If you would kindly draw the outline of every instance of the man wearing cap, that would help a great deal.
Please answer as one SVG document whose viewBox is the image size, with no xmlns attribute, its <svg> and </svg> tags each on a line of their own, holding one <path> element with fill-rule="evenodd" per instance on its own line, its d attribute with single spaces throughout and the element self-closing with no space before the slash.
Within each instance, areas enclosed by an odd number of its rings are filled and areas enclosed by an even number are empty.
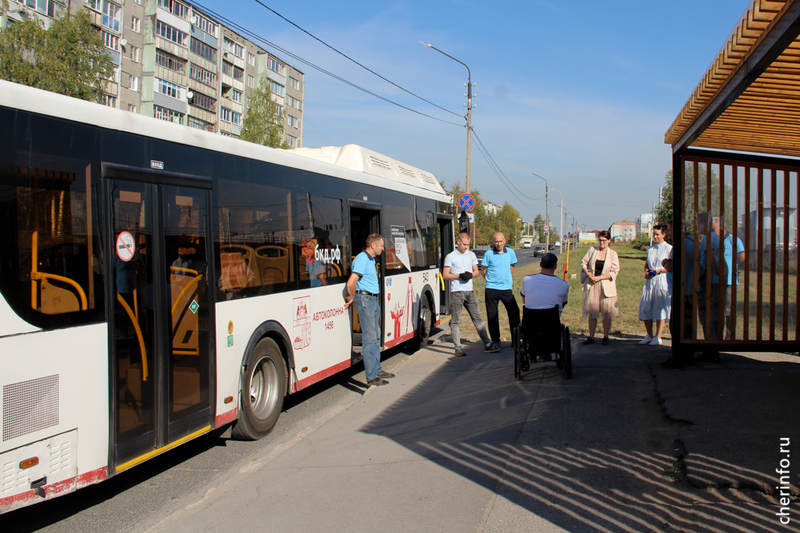
<svg viewBox="0 0 800 533">
<path fill-rule="evenodd" d="M 394 374 L 382 371 L 380 357 L 380 287 L 377 274 L 375 258 L 384 252 L 384 239 L 380 234 L 374 233 L 367 236 L 365 249 L 353 260 L 352 273 L 346 284 L 345 309 L 353 305 L 358 314 L 362 332 L 362 354 L 368 387 L 379 386 L 388 384 L 385 378 L 393 378 Z"/>
<path fill-rule="evenodd" d="M 523 299 L 523 304 L 526 309 L 550 309 L 558 305 L 560 316 L 564 305 L 568 304 L 569 283 L 554 276 L 558 260 L 556 255 L 552 253 L 546 253 L 540 261 L 541 273 L 527 276 L 523 279 L 520 291 Z"/>
<path fill-rule="evenodd" d="M 451 333 L 455 349 L 455 356 L 461 356 L 465 355 L 461 342 L 459 325 L 462 308 L 465 307 L 486 349 L 491 348 L 491 342 L 487 334 L 480 314 L 478 301 L 473 291 L 473 277 L 479 276 L 478 260 L 473 252 L 469 250 L 470 238 L 469 233 L 463 232 L 458 237 L 456 250 L 447 255 L 444 262 L 443 278 L 451 283 L 450 302 L 451 319 L 450 324 Z"/>
<path fill-rule="evenodd" d="M 499 232 L 493 236 L 493 248 L 486 251 L 481 265 L 482 269 L 482 274 L 486 279 L 485 300 L 489 332 L 492 343 L 485 351 L 490 354 L 501 351 L 498 305 L 502 300 L 508 315 L 509 328 L 513 331 L 520 323 L 520 311 L 512 291 L 514 265 L 518 262 L 514 250 L 506 246 L 506 240 L 503 233 Z"/>
</svg>

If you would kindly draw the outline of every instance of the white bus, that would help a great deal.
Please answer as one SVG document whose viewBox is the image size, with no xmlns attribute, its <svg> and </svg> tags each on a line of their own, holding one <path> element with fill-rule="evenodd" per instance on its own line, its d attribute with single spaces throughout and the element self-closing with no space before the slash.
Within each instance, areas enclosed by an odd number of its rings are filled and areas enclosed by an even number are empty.
<svg viewBox="0 0 800 533">
<path fill-rule="evenodd" d="M 188 440 L 227 426 L 240 438 L 257 439 L 267 434 L 277 421 L 285 397 L 360 361 L 358 317 L 343 309 L 343 293 L 353 257 L 360 252 L 366 235 L 377 231 L 385 236 L 386 252 L 379 262 L 383 311 L 382 344 L 385 348 L 408 342 L 425 344 L 432 327 L 446 316 L 448 289 L 439 276 L 445 254 L 453 248 L 451 200 L 432 175 L 356 146 L 288 153 L 107 107 L 0 81 L 0 374 L 2 417 L 0 513 L 44 500 L 109 478 Z"/>
</svg>

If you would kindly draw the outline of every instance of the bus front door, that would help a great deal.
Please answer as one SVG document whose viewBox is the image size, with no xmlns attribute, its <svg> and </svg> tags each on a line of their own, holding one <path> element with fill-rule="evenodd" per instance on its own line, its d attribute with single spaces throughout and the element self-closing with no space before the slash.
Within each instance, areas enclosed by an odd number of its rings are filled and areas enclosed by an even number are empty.
<svg viewBox="0 0 800 533">
<path fill-rule="evenodd" d="M 380 212 L 379 207 L 366 206 L 368 208 L 354 207 L 351 202 L 350 209 L 350 232 L 352 257 L 348 266 L 348 272 L 352 274 L 352 262 L 359 253 L 364 250 L 365 240 L 371 234 L 380 232 Z M 352 306 L 352 323 L 353 327 L 352 338 L 353 346 L 362 346 L 362 334 L 358 314 Z M 381 316 L 383 316 L 383 299 L 384 284 L 382 266 L 384 262 L 384 256 L 376 259 L 381 292 Z M 383 324 L 381 320 L 380 338 L 383 339 Z"/>
<path fill-rule="evenodd" d="M 439 236 L 439 248 L 438 252 L 439 262 L 439 273 L 443 274 L 444 263 L 445 257 L 455 249 L 453 229 L 453 220 L 451 216 L 450 218 L 438 218 Z M 439 289 L 440 287 L 440 301 L 439 316 L 450 316 L 450 281 L 445 281 L 440 277 Z"/>
<path fill-rule="evenodd" d="M 109 179 L 105 180 L 112 250 L 107 266 L 110 301 L 110 366 L 112 370 L 111 465 L 119 472 L 185 439 L 210 429 L 211 419 L 212 346 L 210 328 L 212 317 L 212 295 L 209 289 L 209 190 L 170 183 L 162 178 L 160 184 L 147 181 L 148 175 L 137 174 L 129 179 Z M 125 172 L 113 170 L 107 174 L 128 177 Z"/>
</svg>

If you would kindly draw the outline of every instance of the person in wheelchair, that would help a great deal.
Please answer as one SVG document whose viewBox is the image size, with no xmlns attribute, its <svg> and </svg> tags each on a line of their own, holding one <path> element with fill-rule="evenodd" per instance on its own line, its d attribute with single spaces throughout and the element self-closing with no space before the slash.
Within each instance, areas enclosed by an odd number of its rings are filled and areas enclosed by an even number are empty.
<svg viewBox="0 0 800 533">
<path fill-rule="evenodd" d="M 553 330 L 555 326 L 560 326 L 560 318 L 563 307 L 568 303 L 569 283 L 554 276 L 558 260 L 557 256 L 552 253 L 546 253 L 540 261 L 541 273 L 527 276 L 523 279 L 520 291 L 522 296 L 524 305 L 521 335 L 525 340 L 522 347 L 532 342 L 531 351 L 546 350 L 546 346 L 541 346 L 541 336 L 546 335 L 552 337 L 554 346 L 560 344 L 561 327 Z M 552 310 L 552 314 L 548 310 Z"/>
</svg>

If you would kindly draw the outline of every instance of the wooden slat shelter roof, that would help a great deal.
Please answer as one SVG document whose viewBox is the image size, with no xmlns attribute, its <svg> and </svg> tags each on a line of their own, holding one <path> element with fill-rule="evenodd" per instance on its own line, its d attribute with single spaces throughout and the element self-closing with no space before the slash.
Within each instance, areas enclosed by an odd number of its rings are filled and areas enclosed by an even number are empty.
<svg viewBox="0 0 800 533">
<path fill-rule="evenodd" d="M 699 147 L 800 157 L 800 36 L 800 0 L 754 0 L 665 135 L 665 143 L 673 145 L 673 154 L 690 147 Z"/>
</svg>

